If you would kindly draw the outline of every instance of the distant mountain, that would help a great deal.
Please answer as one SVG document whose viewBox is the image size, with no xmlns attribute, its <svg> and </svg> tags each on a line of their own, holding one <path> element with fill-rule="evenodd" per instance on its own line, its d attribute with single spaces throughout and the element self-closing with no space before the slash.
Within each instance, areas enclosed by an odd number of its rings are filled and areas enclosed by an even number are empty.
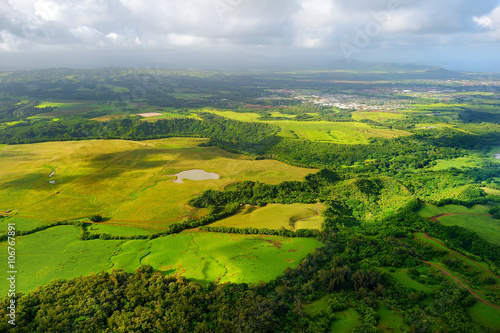
<svg viewBox="0 0 500 333">
<path fill-rule="evenodd" d="M 453 78 L 459 78 L 465 75 L 458 72 L 447 70 L 438 66 L 431 66 L 408 64 L 386 63 L 376 63 L 368 62 L 352 59 L 348 61 L 345 59 L 340 59 L 330 62 L 326 67 L 331 70 L 359 71 L 376 72 L 405 72 L 409 74 L 420 75 L 424 76 L 426 78 L 438 78 L 442 79 Z"/>
</svg>

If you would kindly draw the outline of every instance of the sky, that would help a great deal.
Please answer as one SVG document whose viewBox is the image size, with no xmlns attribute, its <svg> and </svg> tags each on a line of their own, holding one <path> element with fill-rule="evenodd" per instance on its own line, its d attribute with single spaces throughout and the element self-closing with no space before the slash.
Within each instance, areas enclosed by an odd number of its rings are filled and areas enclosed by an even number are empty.
<svg viewBox="0 0 500 333">
<path fill-rule="evenodd" d="M 458 70 L 500 72 L 500 0 L 141 0 L 0 0 L 0 70 L 23 69 L 50 67 L 84 67 L 107 66 L 191 68 L 244 68 L 279 67 L 302 68 L 327 67 L 331 62 L 342 61 L 348 64 L 354 59 L 373 62 L 424 64 Z"/>
</svg>

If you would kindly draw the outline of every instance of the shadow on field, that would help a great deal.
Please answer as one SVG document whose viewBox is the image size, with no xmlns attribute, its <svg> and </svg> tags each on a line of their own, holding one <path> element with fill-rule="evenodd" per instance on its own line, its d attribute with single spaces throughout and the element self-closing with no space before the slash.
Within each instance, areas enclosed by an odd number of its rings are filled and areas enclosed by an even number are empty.
<svg viewBox="0 0 500 333">
<path fill-rule="evenodd" d="M 104 169 L 108 168 L 119 169 L 149 169 L 169 166 L 173 166 L 179 162 L 191 161 L 195 163 L 199 160 L 201 169 L 203 162 L 221 157 L 230 158 L 218 150 L 221 148 L 197 148 L 160 149 L 158 148 L 145 148 L 138 150 L 131 150 L 114 153 L 107 153 L 101 154 L 89 160 L 88 166 L 93 168 L 100 168 L 96 164 L 101 164 L 100 169 Z M 156 157 L 164 157 L 164 160 L 152 160 Z M 103 162 L 108 162 L 107 166 L 102 167 Z M 171 159 L 173 155 L 177 155 L 174 160 Z"/>
<path fill-rule="evenodd" d="M 22 152 L 14 150 L 15 151 L 9 150 L 7 150 L 3 149 L 5 150 L 0 150 L 0 160 L 6 158 L 17 158 L 22 157 L 24 161 L 37 160 L 38 158 L 35 154 L 27 152 Z"/>
<path fill-rule="evenodd" d="M 57 185 L 64 185 L 71 184 L 84 176 L 78 175 L 66 176 L 58 174 L 57 177 L 52 178 L 48 178 L 48 175 L 45 173 L 39 172 L 41 173 L 31 173 L 27 174 L 22 177 L 6 182 L 0 183 L 0 188 L 5 188 L 9 187 L 30 189 L 31 188 L 38 188 L 44 186 L 55 186 L 48 183 L 51 180 L 55 180 Z"/>
</svg>

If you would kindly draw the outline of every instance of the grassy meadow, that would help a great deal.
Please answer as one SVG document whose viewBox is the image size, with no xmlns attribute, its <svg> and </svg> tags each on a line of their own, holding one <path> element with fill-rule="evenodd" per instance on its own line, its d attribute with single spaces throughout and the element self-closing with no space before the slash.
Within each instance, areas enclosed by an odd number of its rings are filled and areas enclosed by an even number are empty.
<svg viewBox="0 0 500 333">
<path fill-rule="evenodd" d="M 18 274 L 17 291 L 26 292 L 49 282 L 54 278 L 67 279 L 111 269 L 123 269 L 130 272 L 145 263 L 166 274 L 179 274 L 201 282 L 225 281 L 252 283 L 271 280 L 283 272 L 286 268 L 296 266 L 301 259 L 320 245 L 316 239 L 308 238 L 292 238 L 252 235 L 235 235 L 199 232 L 185 232 L 151 240 L 98 240 L 82 241 L 78 238 L 79 230 L 73 226 L 58 226 L 26 236 L 17 237 L 16 245 Z M 7 260 L 7 243 L 0 243 L 0 257 Z M 0 294 L 6 295 L 8 284 L 0 284 Z"/>
<path fill-rule="evenodd" d="M 100 108 L 99 103 L 95 101 L 45 101 L 36 106 L 38 108 L 55 107 L 58 108 L 50 112 L 40 114 L 40 116 L 57 117 L 69 115 L 83 114 L 84 113 L 95 110 Z"/>
<path fill-rule="evenodd" d="M 487 187 L 483 187 L 485 188 L 481 188 L 485 191 L 485 193 L 493 195 L 500 195 L 500 190 L 492 189 Z"/>
<path fill-rule="evenodd" d="M 421 216 L 427 218 L 442 215 L 444 215 L 438 218 L 440 223 L 451 226 L 453 225 L 462 227 L 469 230 L 477 233 L 486 240 L 494 244 L 500 245 L 500 220 L 494 218 L 488 215 L 491 206 L 485 205 L 476 205 L 470 208 L 458 205 L 447 205 L 439 207 L 426 203 L 425 202 L 417 212 Z"/>
<path fill-rule="evenodd" d="M 486 205 L 476 205 L 470 208 L 464 206 L 458 205 L 447 205 L 439 207 L 428 203 L 422 203 L 421 206 L 417 212 L 422 217 L 428 218 L 443 214 L 466 214 L 479 215 L 488 214 L 488 212 L 491 207 Z"/>
<path fill-rule="evenodd" d="M 309 122 L 293 121 L 276 121 L 272 124 L 279 126 L 282 130 L 280 135 L 286 137 L 290 137 L 290 135 L 295 135 L 299 138 L 314 141 L 324 141 L 341 144 L 367 144 L 370 138 L 393 138 L 412 134 L 401 130 L 379 129 L 371 127 L 370 124 L 353 122 L 339 122 L 313 121 Z"/>
<path fill-rule="evenodd" d="M 343 144 L 368 144 L 370 138 L 393 138 L 401 136 L 410 135 L 412 134 L 406 131 L 398 130 L 384 129 L 374 128 L 368 124 L 359 122 L 338 122 L 316 121 L 287 121 L 279 120 L 271 123 L 281 128 L 280 136 L 290 138 L 298 138 L 313 141 L 322 141 Z M 256 113 L 241 113 L 230 111 L 212 111 L 212 113 L 234 120 L 249 122 L 266 122 L 259 120 L 260 115 Z"/>
<path fill-rule="evenodd" d="M 473 318 L 480 322 L 483 325 L 495 331 L 500 330 L 500 311 L 492 308 L 481 302 L 478 302 L 471 307 L 467 309 L 468 314 Z"/>
<path fill-rule="evenodd" d="M 446 170 L 452 168 L 462 169 L 467 168 L 479 168 L 486 164 L 484 160 L 477 156 L 469 156 L 465 157 L 461 157 L 453 159 L 447 160 L 441 160 L 437 162 L 437 164 L 428 169 L 436 171 Z"/>
<path fill-rule="evenodd" d="M 362 318 L 353 308 L 349 308 L 349 309 L 335 313 L 337 317 L 331 326 L 329 332 L 333 333 L 342 332 L 352 332 L 362 322 Z"/>
<path fill-rule="evenodd" d="M 273 204 L 269 204 L 264 207 L 258 207 L 247 205 L 240 213 L 211 224 L 211 226 L 223 226 L 241 228 L 248 228 L 246 227 L 277 229 L 284 228 L 289 230 L 308 229 L 314 229 L 321 230 L 323 219 L 320 214 L 323 208 L 321 204 L 300 204 L 296 203 L 291 205 Z"/>
<path fill-rule="evenodd" d="M 389 310 L 383 303 L 377 311 L 380 317 L 378 324 L 378 328 L 383 332 L 388 332 L 401 333 L 408 332 L 409 327 L 405 324 L 404 319 L 401 313 L 394 311 Z"/>
<path fill-rule="evenodd" d="M 175 221 L 205 213 L 185 205 L 188 200 L 207 189 L 219 189 L 230 183 L 246 180 L 257 180 L 265 183 L 276 184 L 286 180 L 299 180 L 316 170 L 293 167 L 277 161 L 266 160 L 256 161 L 242 155 L 233 154 L 216 147 L 198 147 L 205 139 L 172 138 L 140 142 L 116 140 L 105 140 L 73 142 L 54 142 L 26 145 L 7 146 L 0 150 L 0 163 L 3 167 L 0 171 L 0 212 L 12 211 L 19 217 L 41 221 L 85 218 L 92 214 L 101 214 L 111 220 L 107 222 L 125 226 L 162 228 Z M 173 183 L 174 177 L 168 177 L 182 170 L 201 169 L 219 174 L 219 180 L 194 181 L 187 180 L 182 184 Z"/>
<path fill-rule="evenodd" d="M 393 120 L 401 120 L 406 119 L 406 115 L 405 113 L 387 112 L 379 112 L 359 111 L 354 111 L 356 112 L 352 112 L 352 118 L 356 121 L 364 120 L 366 119 L 378 122 L 383 122 Z"/>
<path fill-rule="evenodd" d="M 445 225 L 450 225 L 459 226 L 472 231 L 476 232 L 480 236 L 486 240 L 496 245 L 500 245 L 500 220 L 494 218 L 489 216 L 463 215 L 454 215 L 452 216 L 444 216 L 439 218 L 439 222 Z"/>
</svg>

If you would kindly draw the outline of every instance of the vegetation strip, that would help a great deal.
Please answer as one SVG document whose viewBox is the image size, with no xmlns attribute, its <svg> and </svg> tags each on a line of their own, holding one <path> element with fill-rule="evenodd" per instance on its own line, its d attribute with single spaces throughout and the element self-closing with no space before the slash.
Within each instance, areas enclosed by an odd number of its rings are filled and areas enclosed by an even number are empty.
<svg viewBox="0 0 500 333">
<path fill-rule="evenodd" d="M 450 276 L 463 287 L 469 291 L 473 296 L 481 302 L 487 305 L 496 309 L 500 310 L 500 306 L 498 306 L 494 305 L 483 299 L 478 295 L 471 289 L 456 277 L 448 271 L 433 263 L 427 261 L 421 260 L 424 263 L 434 267 L 441 271 L 445 274 Z"/>
<path fill-rule="evenodd" d="M 488 273 L 491 274 L 500 279 L 500 276 L 497 275 L 481 265 L 474 260 L 473 260 L 462 254 L 452 249 L 449 250 L 452 251 L 452 252 L 464 258 L 466 258 L 470 260 L 477 266 Z M 444 243 L 437 239 L 431 237 L 427 234 L 424 234 L 424 237 L 428 238 L 446 247 L 447 247 Z"/>
</svg>

